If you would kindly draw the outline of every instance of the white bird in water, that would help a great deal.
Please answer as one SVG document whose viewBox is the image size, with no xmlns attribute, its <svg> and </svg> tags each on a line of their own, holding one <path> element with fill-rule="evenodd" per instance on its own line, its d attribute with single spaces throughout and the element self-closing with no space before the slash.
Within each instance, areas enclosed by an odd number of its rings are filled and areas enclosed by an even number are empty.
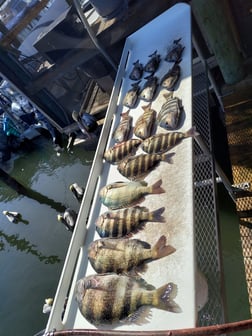
<svg viewBox="0 0 252 336">
<path fill-rule="evenodd" d="M 79 202 L 81 202 L 82 199 L 85 191 L 85 188 L 84 188 L 80 186 L 76 183 L 74 183 L 69 186 L 70 191 L 74 194 L 74 195 Z"/>
<path fill-rule="evenodd" d="M 58 221 L 62 222 L 66 227 L 67 229 L 68 230 L 72 232 L 74 229 L 77 218 L 77 215 L 75 211 L 69 208 L 67 208 L 64 213 L 63 215 L 59 214 L 57 216 Z"/>
<path fill-rule="evenodd" d="M 43 313 L 45 314 L 50 313 L 52 308 L 53 302 L 53 298 L 47 298 L 46 297 L 45 302 L 43 306 Z"/>
<path fill-rule="evenodd" d="M 17 223 L 21 218 L 21 214 L 17 212 L 4 210 L 2 213 L 6 216 L 9 221 L 12 222 Z"/>
</svg>

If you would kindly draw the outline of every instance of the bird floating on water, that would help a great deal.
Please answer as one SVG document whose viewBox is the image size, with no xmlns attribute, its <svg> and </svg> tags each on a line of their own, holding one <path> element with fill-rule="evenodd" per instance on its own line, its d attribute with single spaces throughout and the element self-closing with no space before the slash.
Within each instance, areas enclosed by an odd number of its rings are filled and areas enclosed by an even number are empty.
<svg viewBox="0 0 252 336">
<path fill-rule="evenodd" d="M 2 213 L 5 215 L 10 222 L 14 222 L 14 223 L 18 222 L 21 218 L 21 214 L 17 212 L 4 210 Z"/>
<path fill-rule="evenodd" d="M 53 302 L 53 298 L 47 298 L 46 297 L 45 302 L 43 306 L 43 313 L 45 314 L 50 313 L 52 308 Z"/>
<path fill-rule="evenodd" d="M 62 214 L 58 214 L 57 217 L 58 221 L 62 222 L 66 227 L 67 230 L 72 231 L 74 230 L 75 224 L 77 219 L 77 215 L 75 211 L 69 208 L 67 208 L 64 213 L 62 216 Z"/>
<path fill-rule="evenodd" d="M 76 183 L 73 183 L 69 186 L 70 192 L 71 190 L 77 200 L 78 200 L 80 203 L 82 199 L 85 191 L 85 188 L 84 188 L 80 186 Z"/>
</svg>

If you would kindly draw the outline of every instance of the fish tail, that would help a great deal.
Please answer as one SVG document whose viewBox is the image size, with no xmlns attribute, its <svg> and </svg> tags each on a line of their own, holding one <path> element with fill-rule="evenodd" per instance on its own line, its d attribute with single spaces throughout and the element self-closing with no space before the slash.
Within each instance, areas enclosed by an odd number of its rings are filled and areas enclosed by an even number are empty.
<svg viewBox="0 0 252 336">
<path fill-rule="evenodd" d="M 159 221 L 157 222 L 162 222 L 164 221 L 164 217 L 162 215 L 163 211 L 164 213 L 165 207 L 162 207 L 158 209 L 151 212 L 150 215 L 150 219 L 148 220 Z"/>
<path fill-rule="evenodd" d="M 152 258 L 155 259 L 159 259 L 169 255 L 170 254 L 174 252 L 175 252 L 175 250 L 172 246 L 168 245 L 166 245 L 166 237 L 163 235 L 162 235 L 154 246 L 152 250 Z"/>
<path fill-rule="evenodd" d="M 162 181 L 162 179 L 160 179 L 151 186 L 150 187 L 150 193 L 155 194 L 160 194 L 165 192 L 165 190 L 161 187 Z"/>
<path fill-rule="evenodd" d="M 189 130 L 184 133 L 184 136 L 187 137 L 195 137 L 199 136 L 199 134 L 196 130 L 196 128 L 194 125 L 193 127 L 189 129 Z"/>
<path fill-rule="evenodd" d="M 174 153 L 170 153 L 168 154 L 165 153 L 161 154 L 161 159 L 162 161 L 166 161 L 166 162 L 171 164 L 173 163 L 173 159 L 171 158 L 176 154 Z"/>
<path fill-rule="evenodd" d="M 173 283 L 169 283 L 164 285 L 156 290 L 155 293 L 153 300 L 153 306 L 154 304 L 157 308 L 165 310 L 176 313 L 180 313 L 181 312 L 181 308 L 179 306 L 174 300 L 177 294 L 177 286 Z"/>
</svg>

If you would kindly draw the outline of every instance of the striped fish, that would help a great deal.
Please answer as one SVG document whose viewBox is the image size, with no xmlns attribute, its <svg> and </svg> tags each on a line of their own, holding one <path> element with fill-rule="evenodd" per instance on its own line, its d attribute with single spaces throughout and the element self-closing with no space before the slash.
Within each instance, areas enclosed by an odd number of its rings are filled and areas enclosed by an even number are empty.
<svg viewBox="0 0 252 336">
<path fill-rule="evenodd" d="M 168 155 L 162 154 L 142 154 L 135 156 L 129 157 L 123 160 L 118 164 L 117 168 L 120 173 L 127 178 L 131 180 L 133 180 L 145 177 L 151 170 L 157 166 L 160 161 L 165 161 L 169 163 L 172 163 L 171 156 L 175 153 L 172 153 Z"/>
<path fill-rule="evenodd" d="M 118 238 L 103 238 L 93 241 L 88 248 L 88 258 L 94 270 L 98 273 L 104 273 L 111 272 L 120 273 L 129 271 L 141 265 L 146 262 L 165 257 L 176 251 L 172 246 L 166 244 L 166 238 L 163 234 L 152 248 L 149 243 L 138 239 Z"/>
<path fill-rule="evenodd" d="M 184 139 L 190 137 L 196 137 L 198 134 L 195 127 L 192 127 L 192 128 L 185 132 L 176 132 L 162 133 L 154 135 L 146 139 L 142 142 L 141 147 L 142 148 L 144 152 L 149 153 L 147 154 L 163 153 L 167 151 L 173 147 L 178 144 Z"/>
<path fill-rule="evenodd" d="M 143 108 L 144 112 L 137 120 L 133 131 L 136 136 L 142 139 L 144 139 L 148 138 L 151 134 L 156 117 L 156 112 L 155 110 L 151 108 L 151 103 L 147 104 L 149 105 L 143 106 L 142 105 L 142 110 Z"/>
<path fill-rule="evenodd" d="M 96 326 L 121 322 L 122 323 L 142 323 L 146 322 L 146 312 L 144 308 L 153 307 L 175 313 L 180 313 L 181 310 L 174 300 L 177 293 L 177 286 L 173 283 L 168 283 L 157 289 L 138 276 L 131 276 L 122 274 L 118 275 L 113 273 L 97 274 L 87 276 L 77 281 L 75 291 L 75 297 L 77 301 L 79 309 L 84 318 L 92 324 Z"/>
<path fill-rule="evenodd" d="M 160 194 L 165 192 L 161 185 L 163 180 L 159 180 L 152 185 L 148 186 L 147 182 L 143 181 L 119 182 L 112 183 L 105 186 L 100 190 L 100 195 L 102 203 L 106 206 L 111 209 L 118 209 L 131 206 L 131 205 L 135 204 L 141 200 L 145 195 L 152 194 Z"/>
<path fill-rule="evenodd" d="M 164 94 L 164 96 L 167 100 L 166 101 L 162 106 L 160 111 L 158 114 L 157 119 L 159 126 L 166 129 L 167 130 L 173 130 L 177 128 L 182 110 L 182 104 L 181 100 L 177 97 L 173 97 L 172 94 Z"/>
<path fill-rule="evenodd" d="M 128 111 L 121 114 L 121 118 L 120 122 L 118 126 L 115 130 L 112 136 L 115 141 L 115 142 L 120 143 L 127 140 L 131 130 L 132 124 L 132 118 L 129 114 L 130 110 L 128 110 Z"/>
<path fill-rule="evenodd" d="M 128 208 L 121 209 L 114 211 L 108 211 L 102 214 L 97 218 L 96 225 L 96 230 L 101 238 L 110 237 L 121 237 L 129 234 L 143 228 L 143 223 L 147 221 L 156 222 L 163 222 L 164 218 L 161 216 L 165 209 L 164 207 L 158 209 L 153 211 L 149 211 L 146 207 L 136 206 Z"/>
<path fill-rule="evenodd" d="M 126 141 L 109 148 L 104 154 L 104 159 L 108 162 L 113 164 L 118 162 L 125 158 L 131 154 L 135 153 L 134 152 L 141 143 L 143 141 L 139 139 L 131 139 L 127 141 Z"/>
<path fill-rule="evenodd" d="M 181 73 L 181 69 L 179 65 L 180 64 L 174 63 L 173 67 L 164 75 L 160 82 L 160 85 L 164 88 L 168 90 L 174 90 L 174 88 L 180 77 Z"/>
<path fill-rule="evenodd" d="M 135 107 L 138 98 L 139 90 L 140 92 L 140 87 L 139 85 L 140 81 L 139 81 L 136 83 L 131 84 L 132 88 L 127 92 L 123 100 L 123 105 L 131 109 Z"/>
</svg>

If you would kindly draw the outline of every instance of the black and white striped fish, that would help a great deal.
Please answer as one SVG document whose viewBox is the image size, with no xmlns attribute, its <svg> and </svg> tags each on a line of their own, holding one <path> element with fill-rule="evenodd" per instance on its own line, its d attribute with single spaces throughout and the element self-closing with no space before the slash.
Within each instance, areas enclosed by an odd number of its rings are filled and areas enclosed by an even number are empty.
<svg viewBox="0 0 252 336">
<path fill-rule="evenodd" d="M 156 112 L 155 110 L 151 108 L 151 103 L 147 104 L 149 105 L 142 106 L 142 108 L 144 111 L 144 112 L 137 120 L 133 131 L 136 136 L 142 139 L 145 139 L 151 135 L 153 127 L 155 122 L 156 116 Z"/>
<path fill-rule="evenodd" d="M 159 126 L 167 130 L 175 130 L 178 126 L 181 114 L 183 108 L 181 100 L 177 97 L 172 97 L 174 96 L 170 93 L 171 94 L 166 94 L 162 95 L 166 98 L 166 102 L 162 105 L 157 117 L 157 119 Z"/>
<path fill-rule="evenodd" d="M 75 295 L 81 314 L 92 324 L 96 326 L 105 324 L 109 324 L 121 322 L 130 323 L 142 323 L 146 322 L 146 313 L 143 308 L 153 307 L 175 313 L 180 313 L 181 309 L 174 300 L 177 294 L 177 286 L 173 283 L 168 283 L 157 289 L 138 276 L 131 276 L 122 274 L 118 275 L 114 273 L 108 273 L 104 274 L 96 274 L 87 276 L 77 281 L 75 291 Z"/>
<path fill-rule="evenodd" d="M 142 154 L 135 156 L 129 157 L 123 160 L 118 164 L 117 168 L 120 173 L 124 176 L 131 180 L 139 179 L 144 177 L 154 168 L 158 165 L 160 161 L 165 161 L 169 163 L 173 163 L 172 162 L 171 156 L 175 153 L 172 153 L 168 155 L 162 154 Z"/>
<path fill-rule="evenodd" d="M 164 222 L 164 217 L 163 219 L 162 214 L 166 208 L 162 207 L 153 211 L 149 211 L 146 207 L 136 206 L 134 207 L 126 208 L 113 211 L 108 211 L 102 214 L 97 218 L 96 223 L 96 230 L 101 238 L 110 237 L 121 237 L 129 234 L 143 228 L 143 223 L 147 221 L 154 222 Z"/>
<path fill-rule="evenodd" d="M 118 162 L 125 158 L 134 152 L 138 147 L 141 144 L 142 140 L 138 139 L 131 139 L 126 141 L 119 144 L 117 144 L 105 151 L 104 155 L 104 159 L 108 162 L 113 164 Z"/>
<path fill-rule="evenodd" d="M 129 110 L 121 114 L 121 119 L 118 126 L 117 127 L 113 133 L 113 135 L 112 136 L 116 143 L 120 143 L 127 140 L 129 136 L 131 130 L 132 124 L 132 118 L 129 114 L 130 112 L 130 108 Z"/>
<path fill-rule="evenodd" d="M 158 154 L 163 153 L 167 151 L 173 147 L 178 144 L 184 139 L 190 137 L 196 137 L 198 134 L 195 127 L 191 127 L 188 131 L 184 132 L 172 132 L 156 134 L 146 139 L 142 142 L 141 147 L 143 151 L 149 154 Z"/>
</svg>

